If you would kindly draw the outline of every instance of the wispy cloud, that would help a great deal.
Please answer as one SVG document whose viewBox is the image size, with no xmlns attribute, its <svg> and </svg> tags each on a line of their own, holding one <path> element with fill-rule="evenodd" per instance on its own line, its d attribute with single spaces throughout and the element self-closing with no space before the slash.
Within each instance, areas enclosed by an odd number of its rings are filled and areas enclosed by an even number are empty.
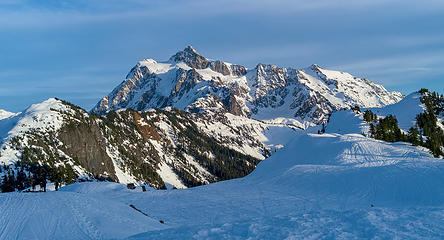
<svg viewBox="0 0 444 240">
<path fill-rule="evenodd" d="M 438 81 L 439 76 L 444 76 L 444 59 L 442 58 L 444 51 L 438 51 L 436 52 L 426 52 L 411 54 L 407 54 L 399 56 L 376 59 L 368 59 L 340 65 L 334 65 L 328 66 L 328 68 L 341 70 L 350 72 L 360 77 L 365 77 L 371 79 L 371 80 L 388 87 L 393 87 L 406 93 L 410 91 L 425 87 L 425 82 Z M 407 85 L 411 85 L 411 87 L 407 87 Z M 443 90 L 435 89 L 441 91 Z"/>
<path fill-rule="evenodd" d="M 360 71 L 365 70 L 370 70 L 371 73 L 377 74 L 393 72 L 420 71 L 427 71 L 431 70 L 444 71 L 444 69 L 437 67 L 444 64 L 444 59 L 442 58 L 444 51 L 439 52 L 425 53 L 420 53 L 400 56 L 376 59 L 369 59 L 351 63 L 347 63 L 342 65 L 333 65 L 328 67 L 339 69 L 358 70 Z"/>
<path fill-rule="evenodd" d="M 412 15 L 425 14 L 432 12 L 438 12 L 444 10 L 444 2 L 436 0 L 431 0 L 419 2 L 414 1 L 386 0 L 363 0 L 359 1 L 347 0 L 340 0 L 333 2 L 329 0 L 306 1 L 302 0 L 249 0 L 245 1 L 231 0 L 208 1 L 204 0 L 177 0 L 153 1 L 131 0 L 122 1 L 110 0 L 87 1 L 83 0 L 75 1 L 35 1 L 25 0 L 17 1 L 7 0 L 0 2 L 0 6 L 13 6 L 0 9 L 0 27 L 5 28 L 22 28 L 26 29 L 59 27 L 72 25 L 98 23 L 127 19 L 156 18 L 161 21 L 174 19 L 211 17 L 230 14 L 243 14 L 247 17 L 251 14 L 262 14 L 264 17 L 299 14 L 303 15 L 317 13 L 322 14 L 339 13 L 350 14 L 355 11 L 374 9 L 373 10 L 396 6 L 398 10 L 407 11 Z"/>
</svg>

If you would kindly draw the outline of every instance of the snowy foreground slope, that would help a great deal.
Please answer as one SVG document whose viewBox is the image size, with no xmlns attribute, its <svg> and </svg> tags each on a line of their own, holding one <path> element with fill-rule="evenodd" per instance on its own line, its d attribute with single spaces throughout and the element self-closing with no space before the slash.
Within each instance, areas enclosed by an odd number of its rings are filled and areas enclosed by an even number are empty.
<svg viewBox="0 0 444 240">
<path fill-rule="evenodd" d="M 254 171 L 246 177 L 183 190 L 150 190 L 146 192 L 128 190 L 122 185 L 115 183 L 78 183 L 64 187 L 58 192 L 29 194 L 21 193 L 0 194 L 0 239 L 110 239 L 298 239 L 302 238 L 315 239 L 360 239 L 365 238 L 388 239 L 443 239 L 444 232 L 444 160 L 432 158 L 425 149 L 404 143 L 388 143 L 364 137 L 360 132 L 368 126 L 350 112 L 344 111 L 333 114 L 326 134 L 319 135 L 301 131 L 282 149 L 260 163 Z M 340 134 L 336 132 L 337 128 L 348 129 Z"/>
<path fill-rule="evenodd" d="M 164 229 L 165 227 L 156 220 L 145 216 L 135 211 L 125 203 L 73 192 L 49 192 L 40 194 L 30 194 L 16 193 L 0 194 L 0 207 L 1 211 L 0 224 L 0 239 L 103 239 L 120 238 L 143 231 Z M 104 184 L 102 188 L 107 187 Z"/>
</svg>

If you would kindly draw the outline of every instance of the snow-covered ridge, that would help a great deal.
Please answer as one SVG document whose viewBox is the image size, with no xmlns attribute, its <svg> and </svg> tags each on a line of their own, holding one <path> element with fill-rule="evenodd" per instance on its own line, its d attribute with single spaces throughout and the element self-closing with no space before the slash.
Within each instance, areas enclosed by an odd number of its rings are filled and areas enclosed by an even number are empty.
<svg viewBox="0 0 444 240">
<path fill-rule="evenodd" d="M 0 131 L 2 134 L 0 136 L 3 136 L 6 130 L 9 138 L 17 135 L 20 133 L 24 133 L 31 130 L 48 131 L 57 131 L 61 127 L 63 123 L 63 119 L 60 115 L 60 112 L 70 112 L 73 110 L 67 106 L 60 101 L 54 98 L 49 99 L 37 104 L 32 105 L 22 113 L 16 115 L 12 121 L 16 121 L 15 125 L 12 129 L 2 128 Z"/>
<path fill-rule="evenodd" d="M 9 118 L 17 114 L 18 113 L 14 113 L 10 112 L 0 109 L 0 120 L 7 118 Z"/>
<path fill-rule="evenodd" d="M 324 69 L 315 64 L 308 68 L 298 71 L 298 73 L 303 75 L 302 81 L 307 81 L 307 87 L 319 93 L 327 98 L 332 98 L 331 102 L 339 107 L 354 104 L 363 107 L 381 107 L 398 102 L 404 96 L 399 92 L 389 92 L 382 86 L 374 83 L 367 79 L 358 78 L 348 73 Z"/>
<path fill-rule="evenodd" d="M 53 98 L 51 98 L 41 103 L 34 104 L 21 113 L 17 114 L 12 117 L 0 120 L 0 142 L 1 146 L 0 153 L 0 164 L 9 165 L 21 160 L 22 158 L 23 147 L 27 147 L 32 145 L 32 136 L 34 135 L 43 138 L 48 138 L 57 133 L 66 122 L 63 115 L 66 114 L 74 114 L 75 112 L 69 105 L 65 104 L 60 100 Z M 75 167 L 79 175 L 84 174 L 84 169 L 80 167 Z M 59 156 L 64 156 L 70 159 L 66 154 L 59 150 Z M 38 159 L 43 163 L 46 159 Z M 57 141 L 55 138 L 53 141 Z"/>
<path fill-rule="evenodd" d="M 271 122 L 290 123 L 302 128 L 324 122 L 332 112 L 357 105 L 361 107 L 380 107 L 398 102 L 403 96 L 398 92 L 389 92 L 383 87 L 368 80 L 355 77 L 348 73 L 324 69 L 315 64 L 305 69 L 281 68 L 273 65 L 259 64 L 254 69 L 248 69 L 242 66 L 220 61 L 210 60 L 202 56 L 190 46 L 174 55 L 166 62 L 158 62 L 152 59 L 146 59 L 141 61 L 130 71 L 125 80 L 108 95 L 103 98 L 91 111 L 95 113 L 103 114 L 109 111 L 124 108 L 130 108 L 138 110 L 147 110 L 151 108 L 164 108 L 169 106 L 192 112 L 206 113 L 211 112 L 229 112 L 233 114 Z"/>
<path fill-rule="evenodd" d="M 422 104 L 420 98 L 423 96 L 419 93 L 415 92 L 408 95 L 398 103 L 386 106 L 383 108 L 371 108 L 367 109 L 375 113 L 379 116 L 386 116 L 390 114 L 396 117 L 398 121 L 399 128 L 407 132 L 410 127 L 414 127 L 416 123 L 416 116 L 421 113 L 425 110 L 425 106 Z"/>
<path fill-rule="evenodd" d="M 367 135 L 369 130 L 369 123 L 363 121 L 363 112 L 367 110 L 371 111 L 381 118 L 392 115 L 398 120 L 398 125 L 400 129 L 406 132 L 412 127 L 416 127 L 416 116 L 421 113 L 424 112 L 425 108 L 421 102 L 420 99 L 422 95 L 417 92 L 415 92 L 408 95 L 396 104 L 392 104 L 381 108 L 362 108 L 360 115 L 350 110 L 339 111 L 332 114 L 330 120 L 326 126 L 327 133 L 350 134 L 363 134 Z"/>
</svg>

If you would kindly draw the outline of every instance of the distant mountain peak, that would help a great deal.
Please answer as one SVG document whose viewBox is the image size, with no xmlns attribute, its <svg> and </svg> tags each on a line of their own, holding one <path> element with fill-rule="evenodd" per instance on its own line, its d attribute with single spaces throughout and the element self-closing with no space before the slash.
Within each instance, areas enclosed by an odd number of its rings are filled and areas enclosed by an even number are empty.
<svg viewBox="0 0 444 240">
<path fill-rule="evenodd" d="M 171 57 L 169 61 L 172 62 L 178 63 L 179 62 L 183 62 L 185 63 L 192 68 L 200 69 L 204 69 L 208 67 L 210 63 L 210 61 L 204 57 L 202 56 L 190 45 L 191 46 L 188 46 L 182 51 L 177 52 L 176 54 Z"/>
<path fill-rule="evenodd" d="M 317 64 L 315 63 L 310 66 L 312 68 L 322 68 Z"/>
<path fill-rule="evenodd" d="M 188 45 L 184 50 L 184 52 L 188 52 L 196 54 L 200 55 L 199 54 L 193 47 L 194 46 Z"/>
</svg>

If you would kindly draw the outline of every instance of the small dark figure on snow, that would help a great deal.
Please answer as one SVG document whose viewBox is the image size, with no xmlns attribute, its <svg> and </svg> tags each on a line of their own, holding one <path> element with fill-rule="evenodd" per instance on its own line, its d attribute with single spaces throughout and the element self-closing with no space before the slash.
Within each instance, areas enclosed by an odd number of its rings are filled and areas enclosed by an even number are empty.
<svg viewBox="0 0 444 240">
<path fill-rule="evenodd" d="M 43 192 L 46 192 L 46 179 L 45 181 L 41 181 L 40 184 L 40 189 L 42 190 L 43 188 Z"/>
</svg>

